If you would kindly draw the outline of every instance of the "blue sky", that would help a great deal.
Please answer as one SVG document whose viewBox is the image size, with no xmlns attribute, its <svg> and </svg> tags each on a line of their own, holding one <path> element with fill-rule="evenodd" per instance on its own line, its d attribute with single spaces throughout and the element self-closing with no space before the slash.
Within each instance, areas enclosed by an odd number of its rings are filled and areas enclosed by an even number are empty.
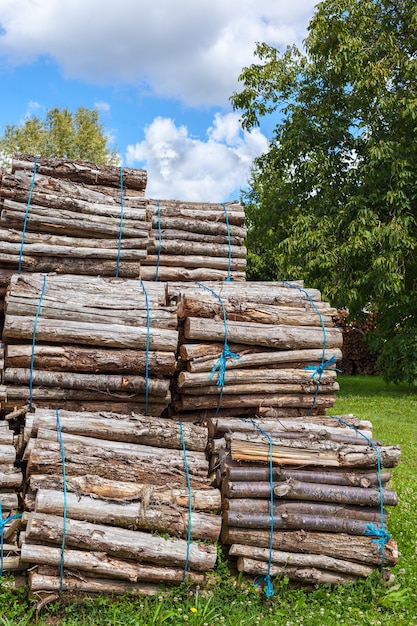
<svg viewBox="0 0 417 626">
<path fill-rule="evenodd" d="M 301 45 L 314 10 L 315 0 L 136 0 L 70 0 L 0 0 L 0 134 L 8 123 L 19 124 L 29 115 L 43 116 L 47 109 L 57 106 L 75 110 L 80 106 L 98 109 L 111 145 L 116 147 L 125 166 L 146 168 L 148 172 L 147 196 L 185 200 L 224 201 L 239 197 L 239 190 L 247 185 L 252 160 L 265 150 L 272 131 L 272 122 L 267 120 L 263 126 L 249 134 L 240 130 L 239 114 L 232 111 L 228 98 L 239 86 L 237 79 L 242 67 L 253 63 L 255 43 L 264 41 L 282 50 L 289 44 Z"/>
</svg>

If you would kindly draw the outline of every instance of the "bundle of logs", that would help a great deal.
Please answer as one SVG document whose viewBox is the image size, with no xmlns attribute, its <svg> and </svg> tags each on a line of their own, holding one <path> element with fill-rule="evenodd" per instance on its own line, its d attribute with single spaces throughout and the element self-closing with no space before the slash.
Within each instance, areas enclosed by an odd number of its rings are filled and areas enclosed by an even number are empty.
<svg viewBox="0 0 417 626">
<path fill-rule="evenodd" d="M 120 179 L 119 167 L 75 162 L 63 159 L 41 158 L 25 155 L 16 155 L 12 163 L 12 173 L 2 175 L 0 192 L 1 228 L 0 246 L 1 262 L 0 288 L 4 289 L 7 276 L 16 271 L 71 273 L 80 274 L 131 277 L 140 277 L 140 261 L 146 256 L 151 226 L 147 216 L 144 194 L 147 178 L 145 170 L 123 168 Z"/>
<path fill-rule="evenodd" d="M 21 561 L 30 564 L 29 583 L 31 593 L 67 590 L 152 594 L 157 592 L 160 584 L 179 583 L 184 579 L 204 585 L 206 571 L 213 570 L 216 560 L 216 543 L 221 531 L 220 494 L 208 481 L 208 464 L 205 453 L 207 442 L 207 429 L 202 426 L 135 414 L 128 415 L 43 409 L 26 415 L 25 426 L 19 441 L 19 452 L 27 463 L 25 503 L 27 525 L 21 540 Z"/>
<path fill-rule="evenodd" d="M 285 575 L 292 580 L 309 584 L 323 583 L 340 584 L 367 576 L 382 565 L 389 567 L 396 564 L 398 555 L 396 542 L 385 535 L 387 518 L 385 507 L 397 505 L 397 494 L 386 487 L 391 475 L 388 470 L 378 471 L 378 456 L 382 468 L 391 468 L 398 464 L 400 453 L 399 446 L 383 446 L 372 439 L 372 425 L 351 416 L 330 417 L 309 415 L 302 418 L 282 418 L 278 420 L 246 419 L 215 418 L 209 421 L 209 433 L 213 436 L 212 447 L 218 458 L 218 482 L 222 488 L 223 543 L 230 545 L 229 556 L 236 557 L 238 571 L 254 576 Z M 382 536 L 383 545 L 377 543 Z"/>
<path fill-rule="evenodd" d="M 367 334 L 375 331 L 377 323 L 377 313 L 367 313 L 364 320 L 359 322 L 349 321 L 348 311 L 339 309 L 334 317 L 335 324 L 341 328 L 343 332 L 343 354 L 338 366 L 345 374 L 374 375 L 378 373 L 377 365 L 378 353 L 370 351 Z"/>
<path fill-rule="evenodd" d="M 128 279 L 115 279 L 70 275 L 14 274 L 6 298 L 6 310 L 3 337 L 6 344 L 3 383 L 0 387 L 0 407 L 7 411 L 33 403 L 38 407 L 96 410 L 104 409 L 121 412 L 137 411 L 159 416 L 170 402 L 170 380 L 175 369 L 178 338 L 177 317 L 174 307 L 166 306 L 165 285 L 161 283 L 145 283 Z"/>
<path fill-rule="evenodd" d="M 19 491 L 21 493 L 23 477 L 21 469 L 15 467 L 16 455 L 16 450 L 14 444 L 14 436 L 7 421 L 1 419 L 0 424 L 0 537 L 1 546 L 0 565 L 1 571 L 8 572 L 12 571 L 16 572 L 24 567 L 21 562 L 20 557 L 20 551 L 17 534 L 20 525 L 19 512 L 21 505 L 19 498 Z"/>
<path fill-rule="evenodd" d="M 250 282 L 240 283 L 225 282 L 220 284 L 211 282 L 197 285 L 169 283 L 168 288 L 169 299 L 178 302 L 178 315 L 184 325 L 180 331 L 179 368 L 173 399 L 174 410 L 192 419 L 214 415 L 259 415 L 273 417 L 284 415 L 303 415 L 314 404 L 314 412 L 321 413 L 333 405 L 338 387 L 334 367 L 322 368 L 317 385 L 317 370 L 323 363 L 341 357 L 342 332 L 332 325 L 332 310 L 327 303 L 321 302 L 318 290 L 304 290 L 299 284 Z"/>
</svg>

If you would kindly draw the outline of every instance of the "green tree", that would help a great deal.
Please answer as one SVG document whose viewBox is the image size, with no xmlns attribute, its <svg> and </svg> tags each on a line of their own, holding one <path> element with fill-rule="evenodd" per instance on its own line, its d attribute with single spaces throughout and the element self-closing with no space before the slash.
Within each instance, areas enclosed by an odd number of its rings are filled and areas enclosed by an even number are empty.
<svg viewBox="0 0 417 626">
<path fill-rule="evenodd" d="M 277 122 L 268 152 L 255 161 L 250 189 L 243 199 L 247 211 L 249 259 L 252 277 L 305 279 L 307 285 L 319 287 L 334 306 L 349 308 L 352 317 L 357 319 L 366 310 L 378 310 L 378 332 L 371 338 L 373 347 L 382 351 L 380 360 L 388 380 L 417 383 L 417 8 L 415 0 L 325 0 L 318 5 L 309 26 L 304 53 L 292 46 L 282 54 L 265 44 L 258 44 L 256 51 L 259 62 L 243 69 L 239 78 L 245 88 L 231 97 L 234 108 L 242 111 L 242 126 L 249 129 L 259 124 L 262 115 L 276 115 Z"/>
<path fill-rule="evenodd" d="M 60 109 L 56 107 L 47 111 L 45 119 L 41 119 L 35 116 L 27 119 L 20 125 L 7 125 L 3 136 L 0 137 L 0 153 L 3 164 L 9 163 L 14 153 L 27 153 L 47 157 L 62 157 L 75 160 L 83 160 L 103 164 L 113 164 L 118 162 L 117 150 L 110 150 L 97 109 L 90 110 L 80 106 L 74 114 L 68 108 Z"/>
</svg>

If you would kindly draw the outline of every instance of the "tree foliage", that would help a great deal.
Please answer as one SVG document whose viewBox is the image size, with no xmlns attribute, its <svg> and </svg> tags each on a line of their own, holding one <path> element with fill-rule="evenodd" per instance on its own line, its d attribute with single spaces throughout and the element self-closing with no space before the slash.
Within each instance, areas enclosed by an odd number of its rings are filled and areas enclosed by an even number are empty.
<svg viewBox="0 0 417 626">
<path fill-rule="evenodd" d="M 44 119 L 35 116 L 26 119 L 22 125 L 6 125 L 4 134 L 0 139 L 0 153 L 2 163 L 7 164 L 15 153 L 25 153 L 48 157 L 63 157 L 68 159 L 89 161 L 102 164 L 116 163 L 118 159 L 116 151 L 110 151 L 98 110 L 94 109 L 90 110 L 80 106 L 74 114 L 68 108 L 60 109 L 56 107 L 48 110 Z"/>
<path fill-rule="evenodd" d="M 326 297 L 337 307 L 348 307 L 352 316 L 358 318 L 364 310 L 378 310 L 379 326 L 372 345 L 382 351 L 381 358 L 388 379 L 397 382 L 401 380 L 417 383 L 417 8 L 415 0 L 325 0 L 318 5 L 309 27 L 304 54 L 292 46 L 282 54 L 265 44 L 258 44 L 256 51 L 259 62 L 243 69 L 240 80 L 245 88 L 231 97 L 234 108 L 242 110 L 242 125 L 246 130 L 258 125 L 262 116 L 272 114 L 278 119 L 268 152 L 255 161 L 250 190 L 243 199 L 247 211 L 249 257 L 253 277 L 304 279 L 308 285 L 321 288 Z"/>
</svg>

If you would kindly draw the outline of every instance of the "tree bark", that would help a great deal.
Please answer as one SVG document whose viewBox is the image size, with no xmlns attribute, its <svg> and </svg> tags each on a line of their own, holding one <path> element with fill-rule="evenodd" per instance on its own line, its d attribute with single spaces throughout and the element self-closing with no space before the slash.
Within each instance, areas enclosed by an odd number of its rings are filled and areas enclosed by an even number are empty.
<svg viewBox="0 0 417 626">
<path fill-rule="evenodd" d="M 270 569 L 271 576 L 285 575 L 290 579 L 309 584 L 320 585 L 328 584 L 335 585 L 345 584 L 349 582 L 356 582 L 357 576 L 341 573 L 337 573 L 325 570 L 320 570 L 316 568 L 298 568 L 286 565 L 282 566 L 272 565 Z M 267 574 L 268 570 L 268 564 L 263 562 L 243 557 L 239 557 L 237 563 L 238 571 L 258 576 Z"/>
<path fill-rule="evenodd" d="M 158 279 L 160 281 L 181 281 L 185 282 L 204 281 L 224 281 L 229 275 L 227 270 L 205 268 L 171 267 L 164 266 L 156 267 L 142 265 L 140 275 L 141 279 L 148 281 L 152 281 Z M 245 272 L 235 271 L 231 271 L 230 276 L 231 280 L 241 283 L 245 280 Z"/>
</svg>

